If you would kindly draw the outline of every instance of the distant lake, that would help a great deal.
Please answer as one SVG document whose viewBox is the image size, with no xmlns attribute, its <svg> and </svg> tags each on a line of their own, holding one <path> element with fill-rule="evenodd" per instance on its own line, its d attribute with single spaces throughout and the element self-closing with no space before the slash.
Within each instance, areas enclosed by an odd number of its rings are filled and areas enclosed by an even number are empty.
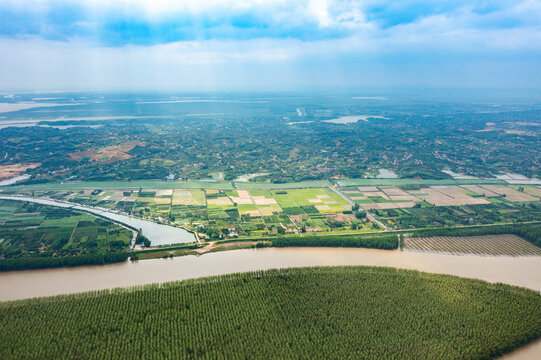
<svg viewBox="0 0 541 360">
<path fill-rule="evenodd" d="M 327 120 L 322 121 L 325 122 L 337 124 L 344 124 L 355 123 L 359 121 L 367 121 L 370 119 L 388 119 L 382 116 L 370 115 L 358 115 L 356 116 L 343 116 L 335 119 Z"/>
</svg>

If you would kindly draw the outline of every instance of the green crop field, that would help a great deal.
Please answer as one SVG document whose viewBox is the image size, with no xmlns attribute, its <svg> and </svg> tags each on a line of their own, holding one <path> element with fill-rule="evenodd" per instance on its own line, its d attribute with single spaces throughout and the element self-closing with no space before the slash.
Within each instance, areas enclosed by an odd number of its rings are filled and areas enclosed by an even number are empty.
<svg viewBox="0 0 541 360">
<path fill-rule="evenodd" d="M 393 358 L 400 359 L 484 359 L 496 357 L 541 336 L 541 296 L 533 291 L 501 284 L 493 284 L 470 279 L 387 268 L 361 267 L 325 267 L 275 270 L 230 275 L 166 284 L 0 303 L 0 359 L 43 359 L 47 358 L 84 359 L 184 359 L 197 358 L 238 359 L 242 358 L 371 359 Z"/>
<path fill-rule="evenodd" d="M 38 204 L 19 201 L 0 200 L 0 257 L 5 261 L 14 261 L 18 259 L 43 258 L 71 256 L 105 254 L 112 251 L 119 251 L 127 248 L 132 238 L 132 232 L 107 220 L 81 212 Z"/>
<path fill-rule="evenodd" d="M 541 217 L 541 205 L 539 202 L 517 203 L 512 203 L 502 199 L 501 201 L 483 205 L 447 206 L 432 206 L 425 203 L 422 203 L 426 205 L 418 208 L 379 210 L 374 210 L 374 214 L 382 221 L 391 226 L 398 226 L 405 229 L 410 228 L 435 227 L 461 225 L 492 224 L 518 222 L 525 222 L 538 221 Z"/>
<path fill-rule="evenodd" d="M 293 207 L 313 206 L 318 205 L 328 205 L 329 210 L 341 212 L 345 209 L 343 206 L 349 206 L 348 202 L 343 199 L 335 193 L 325 188 L 315 188 L 311 189 L 290 189 L 286 191 L 271 191 L 271 196 L 275 198 L 282 208 Z"/>
<path fill-rule="evenodd" d="M 537 221 L 541 215 L 540 188 L 535 186 L 491 186 L 486 184 L 466 186 L 457 186 L 455 180 L 429 180 L 433 183 L 451 183 L 455 185 L 429 186 L 428 180 L 415 184 L 402 179 L 359 179 L 374 181 L 378 185 L 364 186 L 349 185 L 337 188 L 343 195 L 360 206 L 361 212 L 329 187 L 315 187 L 272 189 L 255 188 L 250 190 L 236 189 L 218 189 L 210 187 L 209 182 L 200 182 L 201 188 L 175 188 L 176 184 L 186 185 L 191 182 L 140 181 L 129 183 L 156 187 L 120 188 L 125 182 L 79 183 L 106 185 L 110 188 L 65 189 L 55 189 L 31 190 L 20 190 L 16 187 L 4 187 L 2 192 L 37 197 L 47 197 L 87 205 L 107 208 L 159 223 L 185 227 L 193 231 L 203 232 L 211 240 L 221 240 L 233 229 L 232 236 L 268 235 L 313 232 L 371 231 L 379 226 L 361 214 L 363 210 L 368 211 L 388 227 L 395 230 L 461 225 L 494 224 Z M 394 181 L 396 186 L 381 185 L 389 180 Z M 301 184 L 289 182 L 288 186 L 301 186 Z M 341 181 L 356 182 L 355 178 Z M 11 219 L 5 223 L 10 224 L 15 220 Z M 34 224 L 41 220 L 36 218 Z"/>
</svg>

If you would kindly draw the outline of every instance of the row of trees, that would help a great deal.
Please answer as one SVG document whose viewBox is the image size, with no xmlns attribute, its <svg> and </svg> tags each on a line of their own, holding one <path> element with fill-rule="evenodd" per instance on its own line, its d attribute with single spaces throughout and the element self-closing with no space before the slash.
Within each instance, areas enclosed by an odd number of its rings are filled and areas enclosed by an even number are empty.
<svg viewBox="0 0 541 360">
<path fill-rule="evenodd" d="M 364 248 L 387 249 L 389 250 L 398 248 L 398 235 L 393 235 L 356 234 L 352 235 L 340 235 L 318 236 L 307 236 L 285 237 L 280 237 L 272 240 L 272 246 L 277 247 L 349 247 Z"/>
<path fill-rule="evenodd" d="M 110 263 L 114 263 L 126 261 L 129 255 L 127 252 L 117 251 L 119 252 L 111 252 L 103 254 L 86 254 L 75 256 L 47 257 L 39 257 L 17 258 L 0 260 L 0 271 L 21 270 L 36 269 L 62 267 L 72 267 L 86 265 L 101 265 Z"/>
<path fill-rule="evenodd" d="M 142 234 L 142 231 L 138 231 L 136 238 L 136 243 L 138 244 L 142 244 L 146 247 L 150 247 L 151 246 L 151 242 L 146 236 Z"/>
</svg>

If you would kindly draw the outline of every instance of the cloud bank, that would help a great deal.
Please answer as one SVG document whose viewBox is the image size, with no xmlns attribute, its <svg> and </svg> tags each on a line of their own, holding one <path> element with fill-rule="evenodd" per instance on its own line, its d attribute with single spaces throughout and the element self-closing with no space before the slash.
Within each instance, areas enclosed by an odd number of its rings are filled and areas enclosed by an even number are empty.
<svg viewBox="0 0 541 360">
<path fill-rule="evenodd" d="M 133 0 L 0 0 L 0 47 L 4 56 L 0 57 L 0 74 L 3 88 L 162 88 L 199 89 L 303 88 L 376 86 L 539 87 L 541 58 L 541 2 L 535 0 L 513 1 L 477 1 L 377 0 L 355 1 L 318 0 L 302 1 L 270 0 L 247 1 L 217 0 L 165 0 L 161 1 Z"/>
</svg>

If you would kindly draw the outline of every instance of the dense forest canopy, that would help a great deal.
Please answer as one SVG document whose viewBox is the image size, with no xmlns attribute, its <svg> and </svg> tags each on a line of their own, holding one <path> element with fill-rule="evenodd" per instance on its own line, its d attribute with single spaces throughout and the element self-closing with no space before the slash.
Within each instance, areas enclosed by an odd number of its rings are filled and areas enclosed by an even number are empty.
<svg viewBox="0 0 541 360">
<path fill-rule="evenodd" d="M 355 267 L 328 267 L 274 270 L 230 275 L 126 290 L 106 291 L 4 303 L 0 303 L 0 358 L 9 359 L 62 357 L 69 358 L 131 359 L 135 357 L 159 359 L 222 358 L 317 358 L 410 359 L 429 358 L 462 359 L 484 359 L 496 357 L 530 341 L 541 334 L 541 296 L 533 291 L 510 286 L 448 276 L 387 268 Z"/>
</svg>

